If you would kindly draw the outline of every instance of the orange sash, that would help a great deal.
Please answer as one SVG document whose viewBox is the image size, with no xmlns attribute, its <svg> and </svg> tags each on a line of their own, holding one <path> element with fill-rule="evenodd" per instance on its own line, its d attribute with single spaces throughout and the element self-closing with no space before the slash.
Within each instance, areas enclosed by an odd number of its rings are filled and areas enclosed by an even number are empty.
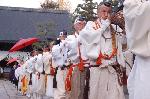
<svg viewBox="0 0 150 99">
<path fill-rule="evenodd" d="M 75 65 L 74 65 L 70 66 L 70 67 L 67 74 L 65 82 L 65 87 L 66 91 L 71 91 L 71 79 L 73 71 L 73 67 L 77 66 Z"/>
</svg>

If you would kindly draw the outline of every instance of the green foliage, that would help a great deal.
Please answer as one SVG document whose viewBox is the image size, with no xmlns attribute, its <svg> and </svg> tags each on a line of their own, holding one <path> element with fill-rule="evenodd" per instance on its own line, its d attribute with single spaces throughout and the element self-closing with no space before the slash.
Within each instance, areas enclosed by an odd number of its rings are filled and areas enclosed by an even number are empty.
<svg viewBox="0 0 150 99">
<path fill-rule="evenodd" d="M 32 45 L 33 50 L 34 49 L 41 48 L 43 47 L 43 43 L 41 42 L 37 42 L 33 44 Z"/>
<path fill-rule="evenodd" d="M 73 14 L 75 18 L 76 17 L 79 16 L 83 16 L 89 21 L 90 20 L 94 20 L 96 16 L 96 13 L 93 11 L 97 9 L 97 4 L 98 6 L 97 2 L 93 2 L 93 0 L 84 0 L 84 3 L 82 4 L 78 4 L 78 5 Z"/>
<path fill-rule="evenodd" d="M 49 21 L 45 23 L 41 23 L 37 24 L 37 35 L 40 36 L 44 36 L 45 37 L 50 34 L 54 36 L 56 34 L 54 32 L 56 25 L 54 22 L 50 21 Z"/>
<path fill-rule="evenodd" d="M 59 8 L 59 4 L 56 2 L 47 0 L 47 1 L 41 4 L 41 7 L 44 9 L 58 9 Z"/>
</svg>

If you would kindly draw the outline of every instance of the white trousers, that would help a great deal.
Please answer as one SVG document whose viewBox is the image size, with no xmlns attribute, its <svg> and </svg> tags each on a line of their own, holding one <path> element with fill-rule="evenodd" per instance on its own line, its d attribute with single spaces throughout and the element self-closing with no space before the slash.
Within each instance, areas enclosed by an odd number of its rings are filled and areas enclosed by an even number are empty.
<svg viewBox="0 0 150 99">
<path fill-rule="evenodd" d="M 57 87 L 54 92 L 54 99 L 61 99 L 65 98 L 65 92 L 66 94 L 65 86 L 66 72 L 66 70 L 62 70 L 59 68 L 58 67 L 56 78 L 57 83 Z"/>
<path fill-rule="evenodd" d="M 49 75 L 47 75 L 47 79 L 46 88 L 46 96 L 50 97 L 54 97 L 54 93 L 53 84 L 53 76 Z"/>
<path fill-rule="evenodd" d="M 101 67 L 103 68 L 97 67 L 91 67 L 90 70 L 90 88 L 89 99 L 125 99 L 123 89 L 123 87 L 119 85 L 116 72 L 115 71 L 112 67 Z"/>
</svg>

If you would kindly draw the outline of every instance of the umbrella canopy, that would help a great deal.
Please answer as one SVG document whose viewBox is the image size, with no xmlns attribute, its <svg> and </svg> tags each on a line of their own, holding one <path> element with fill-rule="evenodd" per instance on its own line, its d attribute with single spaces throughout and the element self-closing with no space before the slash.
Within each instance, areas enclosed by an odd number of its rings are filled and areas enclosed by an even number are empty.
<svg viewBox="0 0 150 99">
<path fill-rule="evenodd" d="M 36 38 L 30 38 L 26 39 L 22 39 L 17 42 L 9 51 L 10 52 L 16 51 L 30 45 L 38 41 L 38 39 Z"/>
<path fill-rule="evenodd" d="M 17 61 L 17 58 L 13 58 L 9 60 L 7 64 L 10 64 Z"/>
</svg>

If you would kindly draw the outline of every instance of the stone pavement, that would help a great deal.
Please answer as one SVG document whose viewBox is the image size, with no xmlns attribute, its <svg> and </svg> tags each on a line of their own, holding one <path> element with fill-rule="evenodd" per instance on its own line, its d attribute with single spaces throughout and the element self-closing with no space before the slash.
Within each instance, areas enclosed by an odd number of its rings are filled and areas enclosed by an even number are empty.
<svg viewBox="0 0 150 99">
<path fill-rule="evenodd" d="M 30 99 L 25 96 L 21 96 L 17 95 L 17 89 L 13 86 L 12 82 L 11 84 L 10 81 L 4 80 L 0 80 L 0 99 Z M 126 95 L 126 99 L 128 99 L 128 96 L 126 90 L 125 91 Z M 45 97 L 42 99 L 49 99 L 51 98 Z M 124 89 L 126 89 L 125 87 Z"/>
<path fill-rule="evenodd" d="M 9 82 L 11 81 L 5 80 L 1 80 L 0 78 L 0 99 L 31 99 L 26 96 L 24 96 L 18 95 L 17 90 L 13 84 L 11 83 Z M 44 96 L 43 99 L 52 99 L 54 98 L 50 98 L 46 96 Z"/>
<path fill-rule="evenodd" d="M 11 81 L 4 80 L 0 80 L 0 99 L 29 99 L 25 96 L 18 96 L 17 93 L 17 89 L 13 86 L 14 85 L 9 82 Z"/>
</svg>

